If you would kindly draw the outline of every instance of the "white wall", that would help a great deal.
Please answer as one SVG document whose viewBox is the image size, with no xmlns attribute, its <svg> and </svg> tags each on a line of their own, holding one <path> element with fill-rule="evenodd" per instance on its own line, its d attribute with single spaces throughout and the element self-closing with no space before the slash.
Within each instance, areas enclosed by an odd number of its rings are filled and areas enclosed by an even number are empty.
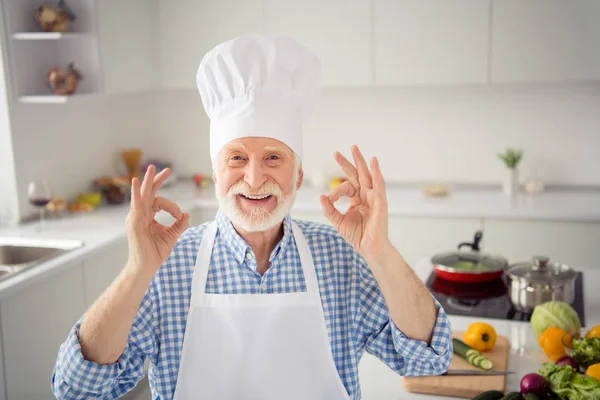
<svg viewBox="0 0 600 400">
<path fill-rule="evenodd" d="M 87 190 L 95 177 L 122 172 L 123 166 L 119 158 L 119 149 L 126 147 L 140 147 L 144 150 L 156 145 L 154 123 L 156 117 L 152 107 L 152 96 L 147 94 L 135 94 L 122 96 L 92 98 L 74 101 L 63 105 L 36 105 L 15 103 L 12 108 L 14 156 L 16 164 L 17 190 L 19 194 L 20 216 L 24 216 L 37 212 L 27 203 L 27 185 L 32 179 L 43 178 L 47 180 L 55 195 L 71 199 L 79 192 Z"/>
<path fill-rule="evenodd" d="M 414 182 L 428 180 L 499 184 L 503 178 L 504 166 L 496 154 L 510 145 L 524 150 L 521 176 L 524 180 L 533 174 L 549 183 L 576 185 L 600 185 L 600 86 L 508 86 L 394 89 L 325 89 L 316 113 L 305 131 L 305 172 L 308 179 L 320 173 L 338 174 L 339 170 L 332 156 L 337 149 L 348 155 L 350 144 L 357 143 L 368 156 L 379 156 L 387 181 Z M 208 122 L 197 92 L 181 90 L 161 94 L 155 98 L 156 123 L 163 136 L 161 147 L 166 154 L 177 159 L 177 165 L 182 173 L 191 173 L 199 169 L 209 173 L 211 167 L 208 155 Z"/>
<path fill-rule="evenodd" d="M 3 66 L 8 59 L 5 44 L 1 39 L 0 42 L 0 226 L 17 224 L 18 206 L 16 191 L 15 168 L 12 147 L 10 120 L 10 113 L 8 97 L 10 86 L 8 83 L 8 70 Z M 3 31 L 3 24 L 4 20 L 1 7 L 0 9 L 0 32 Z"/>
</svg>

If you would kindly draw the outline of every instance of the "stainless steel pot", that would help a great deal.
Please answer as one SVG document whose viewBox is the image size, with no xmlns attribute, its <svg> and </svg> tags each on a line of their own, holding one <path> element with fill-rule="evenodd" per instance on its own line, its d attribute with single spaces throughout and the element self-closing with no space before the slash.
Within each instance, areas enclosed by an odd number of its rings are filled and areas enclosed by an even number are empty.
<svg viewBox="0 0 600 400">
<path fill-rule="evenodd" d="M 574 301 L 576 272 L 570 267 L 564 264 L 550 262 L 548 257 L 539 256 L 533 258 L 533 263 L 529 262 L 518 263 L 510 266 L 506 272 L 509 278 L 510 297 L 512 302 L 516 309 L 527 312 L 531 312 L 535 306 L 548 301 L 563 301 L 570 304 Z"/>
</svg>

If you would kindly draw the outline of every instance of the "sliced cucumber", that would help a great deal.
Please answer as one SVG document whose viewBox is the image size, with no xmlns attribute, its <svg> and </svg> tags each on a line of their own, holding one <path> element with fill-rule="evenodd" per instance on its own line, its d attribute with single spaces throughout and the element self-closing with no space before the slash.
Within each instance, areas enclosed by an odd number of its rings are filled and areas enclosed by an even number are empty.
<svg viewBox="0 0 600 400">
<path fill-rule="evenodd" d="M 486 357 L 481 354 L 481 353 L 457 338 L 453 338 L 453 343 L 454 353 L 460 356 L 466 360 L 469 364 L 484 370 L 491 370 L 494 364 Z"/>
</svg>

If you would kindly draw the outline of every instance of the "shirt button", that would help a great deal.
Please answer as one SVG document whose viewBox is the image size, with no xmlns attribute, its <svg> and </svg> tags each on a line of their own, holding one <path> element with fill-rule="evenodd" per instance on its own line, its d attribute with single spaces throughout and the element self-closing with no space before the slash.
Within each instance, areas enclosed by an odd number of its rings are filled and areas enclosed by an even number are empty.
<svg viewBox="0 0 600 400">
<path fill-rule="evenodd" d="M 267 286 L 264 282 L 261 286 L 262 290 L 266 290 L 267 288 Z"/>
<path fill-rule="evenodd" d="M 246 256 L 247 259 L 250 260 L 252 259 L 252 255 L 251 253 L 247 253 Z"/>
</svg>

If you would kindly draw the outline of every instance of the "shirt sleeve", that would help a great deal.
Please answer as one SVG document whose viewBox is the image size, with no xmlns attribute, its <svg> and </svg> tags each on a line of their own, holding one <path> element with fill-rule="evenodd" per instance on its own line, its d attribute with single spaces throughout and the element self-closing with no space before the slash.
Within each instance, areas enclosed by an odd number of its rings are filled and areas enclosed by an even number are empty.
<svg viewBox="0 0 600 400">
<path fill-rule="evenodd" d="M 155 359 L 158 346 L 157 331 L 157 311 L 154 293 L 154 284 L 151 284 L 146 292 L 132 326 L 125 349 L 119 359 L 111 364 L 102 365 L 85 359 L 82 354 L 78 334 L 83 317 L 76 323 L 69 333 L 65 341 L 59 348 L 57 360 L 54 367 L 51 382 L 51 386 L 53 393 L 57 399 L 87 399 L 91 398 L 116 399 L 122 396 L 133 388 L 144 377 L 144 364 L 146 356 Z"/>
<path fill-rule="evenodd" d="M 358 300 L 357 314 L 355 318 L 355 328 L 359 336 L 359 344 L 364 347 L 367 352 L 377 357 L 399 375 L 408 376 L 438 375 L 447 371 L 451 362 L 453 351 L 451 326 L 449 320 L 440 303 L 432 296 L 436 308 L 437 314 L 432 336 L 430 343 L 410 338 L 403 334 L 393 322 L 389 314 L 387 306 L 374 276 L 364 259 L 356 253 L 355 260 L 358 268 L 357 275 L 358 282 L 356 283 Z M 412 306 L 408 303 L 406 307 Z"/>
</svg>

